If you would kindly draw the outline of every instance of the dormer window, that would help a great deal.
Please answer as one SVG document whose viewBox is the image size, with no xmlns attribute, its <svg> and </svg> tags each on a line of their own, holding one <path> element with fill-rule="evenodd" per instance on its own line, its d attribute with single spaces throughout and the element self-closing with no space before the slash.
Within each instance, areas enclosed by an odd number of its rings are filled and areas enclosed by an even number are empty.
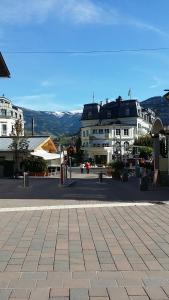
<svg viewBox="0 0 169 300">
<path fill-rule="evenodd" d="M 88 118 L 91 118 L 92 116 L 92 112 L 88 112 Z"/>
<path fill-rule="evenodd" d="M 107 114 L 107 118 L 111 118 L 111 111 L 108 111 Z"/>
<path fill-rule="evenodd" d="M 129 116 L 130 114 L 130 109 L 128 108 L 126 108 L 125 113 L 126 116 Z"/>
</svg>

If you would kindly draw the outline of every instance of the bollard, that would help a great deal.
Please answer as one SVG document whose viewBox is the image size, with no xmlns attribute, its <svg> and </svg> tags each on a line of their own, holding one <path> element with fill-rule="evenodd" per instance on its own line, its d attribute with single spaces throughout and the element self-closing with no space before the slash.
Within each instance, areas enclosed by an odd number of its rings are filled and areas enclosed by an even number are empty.
<svg viewBox="0 0 169 300">
<path fill-rule="evenodd" d="M 141 178 L 140 181 L 140 190 L 143 191 L 147 191 L 149 187 L 149 180 L 148 176 L 145 176 Z"/>
<path fill-rule="evenodd" d="M 99 182 L 102 182 L 103 178 L 103 173 L 101 172 L 97 175 L 99 175 Z"/>
<path fill-rule="evenodd" d="M 23 181 L 24 187 L 28 187 L 29 185 L 29 176 L 27 172 L 24 172 L 23 175 Z"/>
</svg>

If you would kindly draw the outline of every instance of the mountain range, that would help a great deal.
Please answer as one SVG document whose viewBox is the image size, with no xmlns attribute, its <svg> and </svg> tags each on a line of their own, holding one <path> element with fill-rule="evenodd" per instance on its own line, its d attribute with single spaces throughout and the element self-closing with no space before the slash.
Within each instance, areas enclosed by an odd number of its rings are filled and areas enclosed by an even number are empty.
<svg viewBox="0 0 169 300">
<path fill-rule="evenodd" d="M 28 109 L 21 107 L 23 111 L 25 123 L 25 131 L 30 134 L 32 131 L 32 118 L 34 121 L 34 133 L 40 135 L 50 135 L 54 137 L 58 137 L 63 134 L 68 135 L 77 134 L 80 129 L 80 123 L 82 111 L 57 112 L 43 111 L 37 111 Z M 155 111 L 156 115 L 160 117 L 164 124 L 169 124 L 169 103 L 164 99 L 166 98 L 159 96 L 155 96 L 157 97 L 152 97 L 146 100 L 141 102 L 141 105 L 146 108 L 150 108 Z"/>
<path fill-rule="evenodd" d="M 24 118 L 25 122 L 25 132 L 29 134 L 32 132 L 32 120 L 33 118 L 34 128 L 34 134 L 39 135 L 50 135 L 54 137 L 57 137 L 63 134 L 67 135 L 76 134 L 80 129 L 80 121 L 82 112 L 78 111 L 66 112 L 57 112 L 41 111 L 37 111 L 28 109 L 21 107 L 23 111 Z"/>
</svg>

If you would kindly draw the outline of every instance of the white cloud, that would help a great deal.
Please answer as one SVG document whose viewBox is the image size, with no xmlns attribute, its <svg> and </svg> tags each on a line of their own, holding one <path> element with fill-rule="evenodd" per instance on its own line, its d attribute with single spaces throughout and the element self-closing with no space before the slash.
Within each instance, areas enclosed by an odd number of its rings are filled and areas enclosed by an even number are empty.
<svg viewBox="0 0 169 300">
<path fill-rule="evenodd" d="M 59 109 L 59 105 L 57 105 L 57 103 L 56 96 L 53 94 L 36 94 L 34 95 L 15 96 L 13 97 L 15 104 L 15 105 L 23 107 L 30 109 L 41 110 L 49 110 L 50 107 L 50 110 L 54 110 Z"/>
<path fill-rule="evenodd" d="M 54 82 L 51 80 L 44 80 L 40 82 L 40 85 L 43 87 L 50 87 L 54 85 Z"/>
<path fill-rule="evenodd" d="M 144 22 L 133 17 L 122 13 L 116 9 L 111 6 L 105 6 L 104 1 L 102 5 L 97 3 L 92 0 L 23 0 L 0 0 L 0 11 L 1 13 L 0 24 L 8 24 L 36 22 L 45 22 L 49 18 L 54 17 L 63 21 L 69 20 L 76 24 L 94 24 L 114 25 L 131 26 L 139 29 L 153 32 L 161 36 L 165 37 L 169 37 L 169 34 L 161 29 L 151 24 Z"/>
<path fill-rule="evenodd" d="M 154 76 L 153 79 L 154 83 L 149 86 L 150 89 L 158 88 L 159 87 L 164 88 L 164 87 L 168 82 L 166 79 L 160 78 L 156 76 Z"/>
<path fill-rule="evenodd" d="M 69 102 L 69 105 L 64 105 L 65 101 L 61 100 L 58 101 L 56 95 L 51 93 L 47 94 L 38 94 L 30 95 L 16 96 L 12 97 L 13 99 L 13 103 L 15 103 L 15 105 L 29 109 L 41 111 L 47 111 L 54 112 L 59 111 L 59 112 L 75 110 L 78 111 L 80 110 L 81 111 L 83 107 L 83 105 L 76 105 L 78 104 L 73 105 L 72 102 Z"/>
</svg>

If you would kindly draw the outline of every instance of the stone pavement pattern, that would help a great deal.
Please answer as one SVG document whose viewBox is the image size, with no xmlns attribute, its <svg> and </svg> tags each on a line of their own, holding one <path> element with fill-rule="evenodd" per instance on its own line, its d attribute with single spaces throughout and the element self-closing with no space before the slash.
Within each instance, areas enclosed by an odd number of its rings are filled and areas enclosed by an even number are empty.
<svg viewBox="0 0 169 300">
<path fill-rule="evenodd" d="M 71 209 L 0 213 L 0 300 L 69 300 L 162 300 L 169 299 L 169 205 L 156 205 L 149 206 L 132 206 L 108 208 L 85 208 Z"/>
</svg>

